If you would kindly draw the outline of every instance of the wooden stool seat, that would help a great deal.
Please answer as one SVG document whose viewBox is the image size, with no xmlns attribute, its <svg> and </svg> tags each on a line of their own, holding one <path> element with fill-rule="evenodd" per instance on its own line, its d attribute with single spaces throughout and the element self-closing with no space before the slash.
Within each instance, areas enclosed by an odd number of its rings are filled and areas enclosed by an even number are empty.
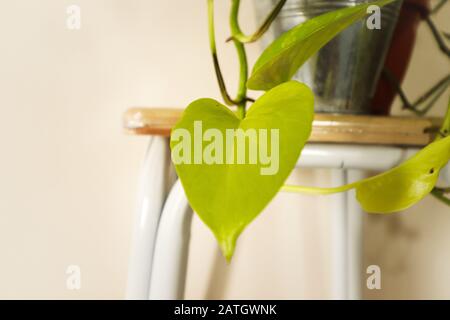
<svg viewBox="0 0 450 320">
<path fill-rule="evenodd" d="M 320 114 L 316 114 L 309 142 L 358 144 L 404 146 L 422 146 L 431 142 L 435 134 L 438 130 L 442 120 L 437 118 L 397 117 L 392 116 L 388 117 L 380 116 L 354 115 Z M 182 109 L 168 108 L 131 108 L 124 115 L 124 127 L 127 133 L 139 135 L 150 135 L 169 136 L 172 129 L 180 118 L 183 111 Z"/>
</svg>

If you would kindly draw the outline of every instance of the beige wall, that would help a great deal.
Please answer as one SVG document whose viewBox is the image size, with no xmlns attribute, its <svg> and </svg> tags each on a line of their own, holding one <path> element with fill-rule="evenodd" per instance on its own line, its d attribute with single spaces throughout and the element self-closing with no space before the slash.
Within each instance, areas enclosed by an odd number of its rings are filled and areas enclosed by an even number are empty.
<svg viewBox="0 0 450 320">
<path fill-rule="evenodd" d="M 123 298 L 138 172 L 148 138 L 125 136 L 121 130 L 121 115 L 128 106 L 142 105 L 161 106 L 183 106 L 197 97 L 219 97 L 208 51 L 206 27 L 205 1 L 95 0 L 46 0 L 38 1 L 16 0 L 3 2 L 0 14 L 0 103 L 3 121 L 0 130 L 1 159 L 0 166 L 0 298 Z M 330 298 L 329 256 L 330 203 L 313 197 L 281 194 L 242 236 L 234 261 L 229 267 L 216 257 L 216 246 L 210 232 L 194 218 L 187 290 L 188 298 Z M 408 212 L 388 217 L 368 217 L 366 232 L 366 263 L 379 264 L 383 270 L 383 291 L 367 294 L 374 298 L 399 297 L 450 298 L 449 250 L 446 245 L 450 240 L 450 211 L 430 198 Z M 419 42 L 405 87 L 414 97 L 447 70 L 448 63 L 438 55 L 428 30 L 421 28 Z M 236 67 L 233 47 L 220 44 L 221 59 L 231 90 L 236 87 Z M 315 185 L 327 185 L 329 174 L 327 170 L 305 171 L 292 173 L 291 181 Z M 79 4 L 82 10 L 82 30 L 67 31 L 65 9 L 70 4 Z M 66 290 L 66 267 L 71 264 L 80 265 L 82 273 L 82 288 L 78 291 Z M 218 34 L 223 39 L 227 34 L 227 1 L 218 1 Z M 245 25 L 253 30 L 254 24 L 250 1 L 244 1 Z M 449 30 L 448 8 L 439 16 L 442 28 Z M 248 52 L 253 61 L 257 55 L 259 48 L 254 44 Z M 434 114 L 442 112 L 445 103 L 442 99 Z"/>
</svg>

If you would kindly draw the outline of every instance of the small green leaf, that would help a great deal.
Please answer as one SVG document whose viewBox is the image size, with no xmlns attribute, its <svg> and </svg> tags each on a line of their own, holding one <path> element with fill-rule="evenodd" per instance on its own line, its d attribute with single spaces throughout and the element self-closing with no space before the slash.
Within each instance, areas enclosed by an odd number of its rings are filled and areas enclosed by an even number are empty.
<svg viewBox="0 0 450 320">
<path fill-rule="evenodd" d="M 442 139 L 430 144 L 415 155 L 400 165 L 382 174 L 346 185 L 333 188 L 322 188 L 298 186 L 292 186 L 288 185 L 283 187 L 283 191 L 309 194 L 322 195 L 344 192 L 355 188 L 357 199 L 365 211 L 371 213 L 391 213 L 401 211 L 407 209 L 421 200 L 432 191 L 438 179 L 440 170 L 447 164 L 450 159 L 450 136 Z"/>
<path fill-rule="evenodd" d="M 361 181 L 356 188 L 357 198 L 365 211 L 372 213 L 390 213 L 404 210 L 410 207 L 425 197 L 434 187 L 438 179 L 440 170 L 447 164 L 450 159 L 450 137 L 448 137 L 432 143 L 423 149 L 414 156 L 399 166 L 378 176 Z"/>
<path fill-rule="evenodd" d="M 275 40 L 263 53 L 257 61 L 247 85 L 249 89 L 260 90 L 268 90 L 284 82 L 289 81 L 302 65 L 313 55 L 333 38 L 342 31 L 358 20 L 366 16 L 368 7 L 372 5 L 383 6 L 397 0 L 380 0 L 327 13 L 309 20 L 299 25 L 288 31 Z"/>
<path fill-rule="evenodd" d="M 308 87 L 295 81 L 291 81 L 276 87 L 266 93 L 251 106 L 244 121 L 240 119 L 226 107 L 213 99 L 200 99 L 187 106 L 182 118 L 172 131 L 171 142 L 172 155 L 177 173 L 184 187 L 188 199 L 193 209 L 212 231 L 217 239 L 224 255 L 228 260 L 232 257 L 238 236 L 251 221 L 255 219 L 277 193 L 295 166 L 303 147 L 311 132 L 313 117 L 313 94 Z M 267 151 L 272 161 L 263 161 L 259 155 L 256 162 L 250 164 L 249 143 L 245 143 L 246 164 L 236 164 L 238 151 L 234 145 L 233 163 L 221 164 L 216 162 L 226 162 L 226 151 L 215 160 L 216 164 L 205 164 L 206 152 L 217 156 L 217 150 L 211 153 L 211 145 L 222 136 L 227 138 L 227 129 L 243 129 L 247 133 L 254 128 L 260 135 L 261 129 L 265 129 L 268 137 Z M 215 129 L 215 138 L 197 145 L 203 150 L 204 159 L 194 165 L 195 142 L 200 132 L 199 121 L 201 121 L 202 132 L 206 135 L 207 129 Z M 278 130 L 279 148 L 276 148 L 275 137 L 271 135 L 272 130 Z M 262 174 L 263 170 L 272 167 L 273 171 Z M 197 161 L 203 156 L 197 152 Z M 184 158 L 185 163 L 180 163 L 179 158 Z M 259 144 L 259 153 L 264 149 Z M 259 135 L 258 140 L 264 140 Z M 226 146 L 226 140 L 221 145 Z M 238 139 L 233 136 L 232 141 Z M 182 132 L 185 136 L 181 139 Z"/>
</svg>

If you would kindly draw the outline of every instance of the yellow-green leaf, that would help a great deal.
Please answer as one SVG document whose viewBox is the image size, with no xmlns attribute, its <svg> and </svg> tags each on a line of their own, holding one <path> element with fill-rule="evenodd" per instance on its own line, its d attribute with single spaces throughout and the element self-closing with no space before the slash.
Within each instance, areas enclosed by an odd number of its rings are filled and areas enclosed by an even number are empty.
<svg viewBox="0 0 450 320">
<path fill-rule="evenodd" d="M 390 213 L 405 210 L 424 198 L 434 187 L 438 179 L 440 170 L 447 164 L 450 158 L 450 136 L 429 145 L 401 165 L 383 174 L 364 180 L 356 186 L 357 198 L 365 211 L 373 213 Z"/>
<path fill-rule="evenodd" d="M 237 238 L 249 223 L 255 219 L 277 193 L 293 169 L 310 134 L 312 126 L 314 98 L 311 90 L 305 85 L 292 80 L 276 87 L 266 93 L 251 106 L 246 117 L 242 120 L 226 107 L 211 99 L 199 99 L 188 106 L 181 119 L 172 132 L 171 139 L 172 158 L 188 199 L 192 207 L 202 220 L 213 232 L 225 257 L 229 260 L 233 254 Z M 239 136 L 237 132 L 249 134 L 244 145 L 235 144 Z M 215 161 L 204 161 L 212 146 L 216 146 L 214 151 Z M 259 144 L 256 148 L 250 147 L 250 141 L 257 139 Z M 243 151 L 247 161 L 235 161 Z M 251 133 L 259 134 L 258 138 L 251 139 Z M 212 136 L 206 139 L 208 132 L 217 137 L 212 140 Z M 231 143 L 230 152 L 223 148 Z M 266 154 L 266 161 L 261 157 L 261 153 Z M 268 140 L 262 137 L 264 131 Z M 254 162 L 248 160 L 254 156 Z"/>
<path fill-rule="evenodd" d="M 355 187 L 357 199 L 364 210 L 370 213 L 391 213 L 404 210 L 412 206 L 421 200 L 432 191 L 438 179 L 440 171 L 450 160 L 450 136 L 442 139 L 430 144 L 415 155 L 400 165 L 379 175 L 347 185 L 334 188 L 321 188 L 297 186 L 284 186 L 283 191 L 313 194 L 321 194 L 323 195 L 347 191 Z"/>
<path fill-rule="evenodd" d="M 279 37 L 265 50 L 257 61 L 254 67 L 250 78 L 247 85 L 249 89 L 260 90 L 268 90 L 284 82 L 289 81 L 302 65 L 321 48 L 342 31 L 354 23 L 367 15 L 367 10 L 371 5 L 383 6 L 397 0 L 380 0 L 330 12 L 311 19 L 299 25 L 288 31 Z M 373 32 L 379 32 L 377 29 Z"/>
</svg>

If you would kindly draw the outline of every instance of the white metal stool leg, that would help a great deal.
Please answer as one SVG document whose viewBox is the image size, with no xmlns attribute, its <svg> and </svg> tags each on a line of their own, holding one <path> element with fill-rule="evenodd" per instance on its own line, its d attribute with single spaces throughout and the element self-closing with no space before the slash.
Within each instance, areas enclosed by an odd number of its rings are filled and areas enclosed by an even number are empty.
<svg viewBox="0 0 450 320">
<path fill-rule="evenodd" d="M 145 158 L 140 179 L 137 210 L 135 220 L 129 265 L 127 289 L 126 294 L 126 299 L 147 299 L 149 290 L 152 263 L 156 234 L 161 212 L 166 196 L 166 189 L 168 181 L 168 173 L 170 165 L 168 139 L 161 137 L 152 137 Z"/>
<path fill-rule="evenodd" d="M 333 199 L 333 212 L 331 213 L 332 225 L 331 237 L 332 265 L 332 299 L 341 300 L 347 299 L 348 295 L 348 261 L 347 257 L 348 253 L 347 240 L 347 213 L 348 209 L 347 202 L 347 197 L 345 193 L 332 195 Z M 345 185 L 347 182 L 347 171 L 340 169 L 332 169 L 332 185 L 335 186 Z"/>
<path fill-rule="evenodd" d="M 362 278 L 363 218 L 364 213 L 356 199 L 354 190 L 350 191 L 351 192 L 334 195 L 333 221 L 332 238 L 332 267 L 333 271 L 332 275 L 333 283 L 333 299 L 346 300 L 358 300 L 362 298 Z M 332 185 L 344 185 L 362 179 L 366 177 L 364 170 L 344 170 L 334 169 L 332 176 Z"/>
<path fill-rule="evenodd" d="M 166 201 L 158 228 L 150 285 L 149 299 L 156 300 L 163 299 L 167 300 L 182 299 L 184 294 L 189 242 L 192 216 L 192 210 L 189 205 L 182 186 L 179 179 L 173 187 Z"/>
<path fill-rule="evenodd" d="M 362 299 L 363 256 L 363 217 L 365 213 L 357 201 L 355 190 L 352 190 L 347 193 L 348 201 L 347 229 L 348 279 L 348 287 L 349 289 L 347 298 L 351 300 L 358 300 Z M 347 173 L 348 182 L 352 183 L 352 182 L 364 179 L 368 176 L 364 170 L 348 170 Z"/>
</svg>

